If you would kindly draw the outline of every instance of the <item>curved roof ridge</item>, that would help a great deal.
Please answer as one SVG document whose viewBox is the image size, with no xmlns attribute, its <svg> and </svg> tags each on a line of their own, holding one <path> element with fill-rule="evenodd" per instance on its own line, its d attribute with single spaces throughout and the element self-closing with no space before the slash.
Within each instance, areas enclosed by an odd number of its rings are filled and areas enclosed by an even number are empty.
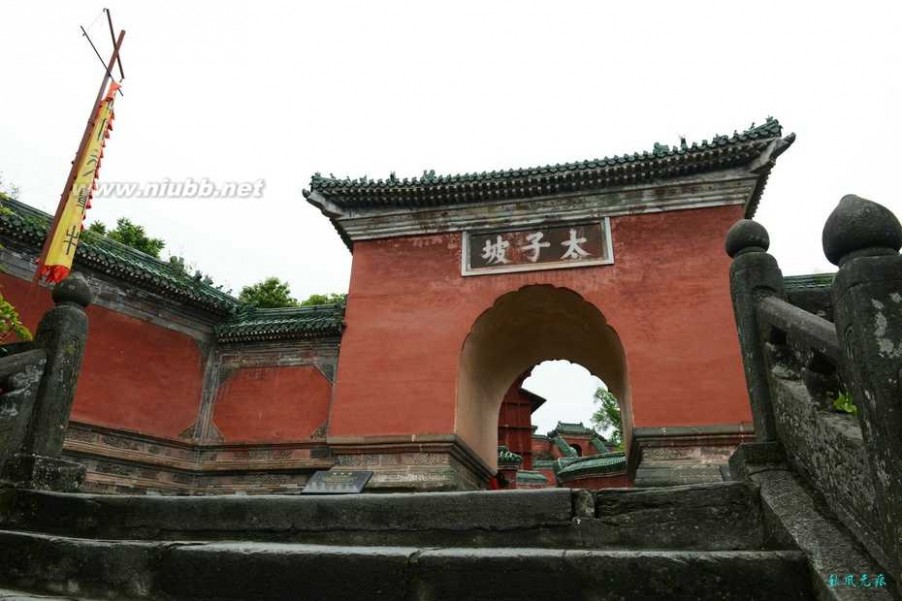
<svg viewBox="0 0 902 601">
<path fill-rule="evenodd" d="M 652 150 L 614 155 L 595 159 L 522 168 L 513 168 L 455 174 L 436 175 L 434 170 L 424 170 L 422 177 L 398 178 L 393 171 L 386 179 L 371 179 L 366 176 L 353 179 L 349 177 L 339 178 L 331 174 L 327 178 L 317 171 L 311 178 L 309 191 L 305 189 L 304 194 L 308 198 L 311 191 L 325 192 L 331 189 L 357 188 L 363 191 L 381 188 L 428 187 L 529 176 L 545 175 L 577 170 L 594 169 L 615 165 L 624 165 L 650 159 L 658 159 L 719 148 L 732 144 L 775 138 L 782 136 L 782 127 L 777 119 L 769 116 L 764 123 L 757 125 L 753 122 L 750 127 L 742 132 L 735 131 L 732 135 L 714 135 L 709 143 L 707 139 L 689 144 L 682 138 L 680 146 L 670 146 L 666 144 L 654 143 Z"/>
</svg>

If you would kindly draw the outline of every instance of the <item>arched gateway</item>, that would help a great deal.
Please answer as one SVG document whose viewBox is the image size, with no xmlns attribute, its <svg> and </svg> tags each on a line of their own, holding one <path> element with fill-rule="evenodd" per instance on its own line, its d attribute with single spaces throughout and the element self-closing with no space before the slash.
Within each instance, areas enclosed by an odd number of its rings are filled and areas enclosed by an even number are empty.
<svg viewBox="0 0 902 601">
<path fill-rule="evenodd" d="M 617 334 L 597 308 L 573 291 L 546 285 L 531 285 L 501 296 L 495 304 L 477 319 L 463 346 L 458 374 L 455 432 L 482 457 L 494 459 L 497 440 L 499 410 L 505 394 L 518 377 L 533 366 L 550 359 L 565 359 L 582 365 L 604 380 L 624 406 L 627 440 L 631 432 L 630 391 L 624 351 Z"/>
<path fill-rule="evenodd" d="M 722 250 L 723 235 L 738 218 L 753 215 L 776 157 L 793 142 L 782 138 L 780 124 L 770 121 L 734 136 L 678 148 L 656 145 L 653 152 L 550 167 L 444 177 L 429 172 L 416 180 L 343 180 L 314 176 L 305 197 L 327 215 L 353 254 L 352 276 L 327 434 L 328 443 L 340 466 L 364 466 L 375 472 L 370 489 L 454 489 L 482 487 L 495 470 L 498 409 L 505 392 L 523 371 L 546 358 L 578 361 L 604 379 L 625 404 L 631 466 L 637 483 L 690 482 L 716 477 L 717 466 L 752 428 L 728 289 L 728 260 Z"/>
</svg>

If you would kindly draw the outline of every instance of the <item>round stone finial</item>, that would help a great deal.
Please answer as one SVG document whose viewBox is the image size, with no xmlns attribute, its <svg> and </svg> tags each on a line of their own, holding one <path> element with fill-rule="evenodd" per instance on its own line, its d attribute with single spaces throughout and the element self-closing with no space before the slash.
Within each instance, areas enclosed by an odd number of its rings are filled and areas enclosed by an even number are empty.
<svg viewBox="0 0 902 601">
<path fill-rule="evenodd" d="M 761 224 L 749 219 L 743 219 L 736 222 L 730 229 L 727 234 L 725 244 L 725 248 L 728 255 L 733 258 L 744 252 L 755 250 L 755 251 L 764 252 L 769 248 L 769 236 L 766 230 Z"/>
<path fill-rule="evenodd" d="M 845 195 L 825 222 L 822 235 L 822 243 L 825 256 L 832 264 L 839 265 L 848 256 L 897 253 L 902 246 L 902 226 L 894 214 L 884 206 L 869 200 L 853 195 Z"/>
<path fill-rule="evenodd" d="M 76 304 L 86 308 L 93 299 L 93 293 L 82 273 L 71 273 L 69 276 L 60 282 L 53 288 L 52 295 L 55 304 Z"/>
</svg>

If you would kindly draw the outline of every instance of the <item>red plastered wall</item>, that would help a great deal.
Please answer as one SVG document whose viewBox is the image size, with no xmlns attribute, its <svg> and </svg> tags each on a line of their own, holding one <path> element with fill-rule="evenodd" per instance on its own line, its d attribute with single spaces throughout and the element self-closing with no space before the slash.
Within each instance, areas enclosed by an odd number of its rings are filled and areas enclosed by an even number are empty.
<svg viewBox="0 0 902 601">
<path fill-rule="evenodd" d="M 195 423 L 201 398 L 203 375 L 203 357 L 196 343 L 190 336 L 98 306 L 88 306 L 89 330 L 83 366 L 71 415 L 74 420 L 162 437 L 175 438 Z M 41 316 L 53 306 L 48 289 L 31 287 L 29 282 L 5 274 L 0 276 L 1 291 L 19 310 L 24 322 L 34 331 Z"/>
<path fill-rule="evenodd" d="M 242 441 L 280 442 L 308 439 L 316 429 L 327 420 L 332 385 L 315 366 L 292 366 L 288 367 L 272 367 L 240 368 L 220 386 L 215 403 L 214 423 L 227 442 Z"/>
<path fill-rule="evenodd" d="M 355 436 L 454 432 L 458 361 L 463 342 L 477 318 L 500 296 L 530 284 L 547 284 L 571 289 L 596 306 L 619 335 L 625 351 L 631 385 L 634 426 L 732 424 L 751 421 L 729 291 L 729 259 L 723 251 L 723 238 L 731 225 L 743 215 L 741 206 L 720 207 L 611 218 L 615 264 L 560 270 L 464 277 L 460 275 L 460 233 L 355 242 L 350 293 L 330 425 L 331 436 Z"/>
</svg>

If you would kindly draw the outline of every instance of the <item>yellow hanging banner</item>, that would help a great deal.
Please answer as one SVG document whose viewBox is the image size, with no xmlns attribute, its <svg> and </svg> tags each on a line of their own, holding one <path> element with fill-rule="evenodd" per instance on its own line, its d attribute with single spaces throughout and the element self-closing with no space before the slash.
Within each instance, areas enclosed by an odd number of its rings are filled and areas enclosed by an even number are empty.
<svg viewBox="0 0 902 601">
<path fill-rule="evenodd" d="M 85 151 L 78 166 L 74 181 L 55 229 L 51 232 L 52 238 L 43 261 L 39 266 L 39 277 L 51 283 L 59 282 L 69 274 L 83 227 L 83 221 L 94 191 L 104 150 L 105 142 L 109 135 L 114 117 L 113 108 L 114 96 L 120 86 L 113 81 L 99 106 Z"/>
</svg>

